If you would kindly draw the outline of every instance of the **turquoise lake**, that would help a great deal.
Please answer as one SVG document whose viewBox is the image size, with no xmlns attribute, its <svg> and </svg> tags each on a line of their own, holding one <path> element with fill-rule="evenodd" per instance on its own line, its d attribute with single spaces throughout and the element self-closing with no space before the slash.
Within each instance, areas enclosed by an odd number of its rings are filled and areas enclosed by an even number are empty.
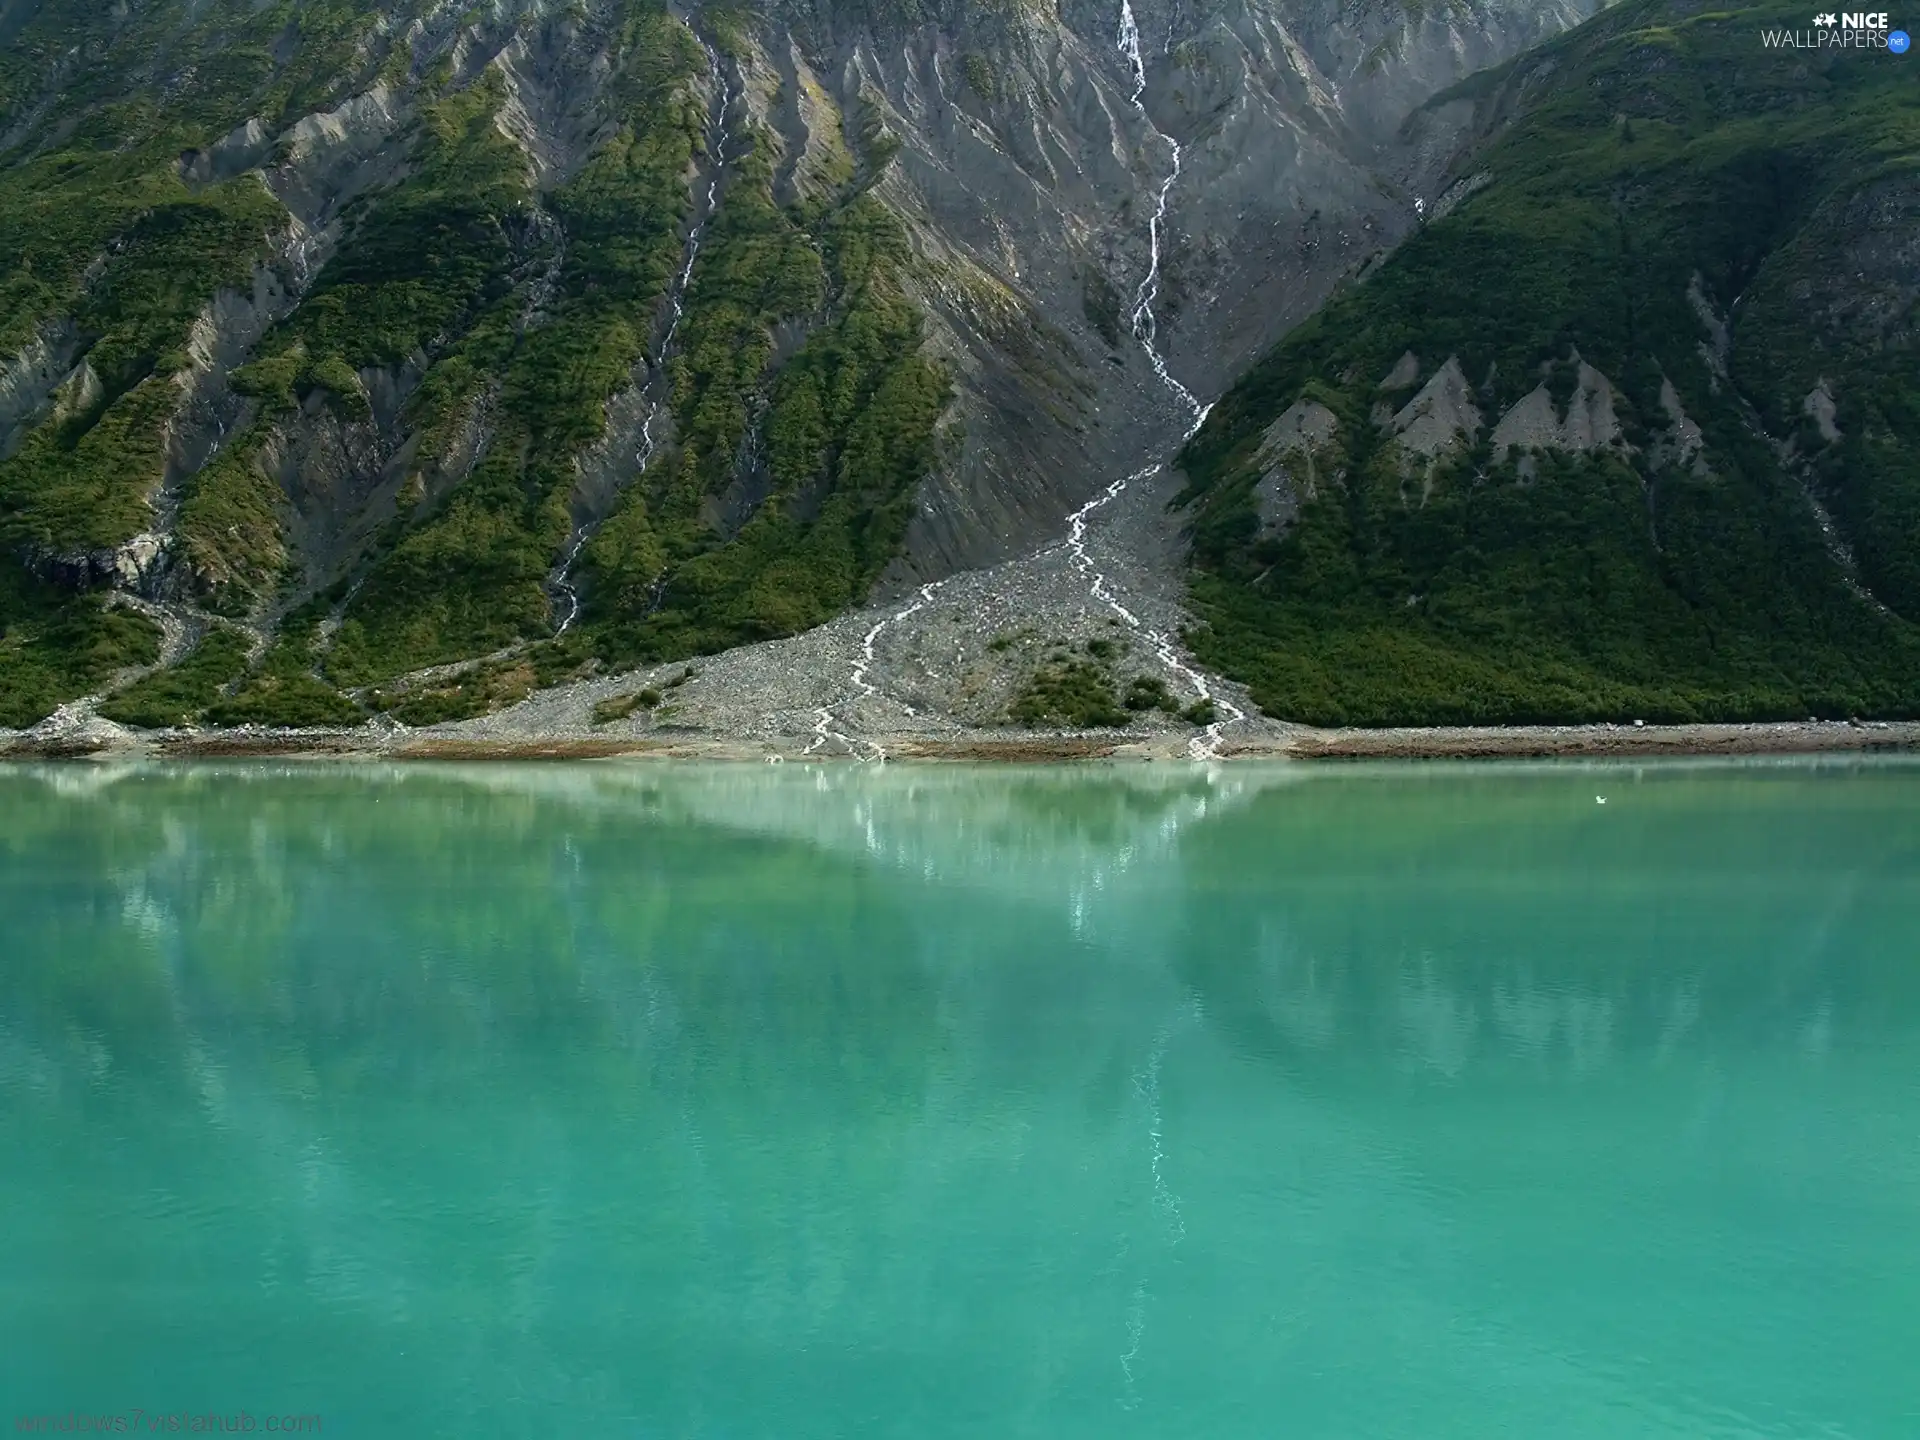
<svg viewBox="0 0 1920 1440">
<path fill-rule="evenodd" d="M 1746 765 L 1018 768 L 570 765 L 454 768 L 291 764 L 0 769 L 0 1426 L 28 1417 L 309 1414 L 334 1436 L 923 1437 L 1906 1437 L 1920 1436 L 1920 767 L 1892 762 Z"/>
</svg>

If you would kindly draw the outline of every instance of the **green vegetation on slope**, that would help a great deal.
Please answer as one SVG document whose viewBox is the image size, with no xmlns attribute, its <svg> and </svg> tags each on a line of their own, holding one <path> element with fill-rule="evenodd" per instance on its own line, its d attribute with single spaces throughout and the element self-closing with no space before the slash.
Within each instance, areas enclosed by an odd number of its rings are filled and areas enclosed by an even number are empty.
<svg viewBox="0 0 1920 1440">
<path fill-rule="evenodd" d="M 684 180 L 701 139 L 704 115 L 688 84 L 704 62 L 690 32 L 662 10 L 637 13 L 626 37 L 629 65 L 617 94 L 625 127 L 546 202 L 566 233 L 567 245 L 550 311 L 535 324 L 516 325 L 524 295 L 504 287 L 513 255 L 504 242 L 487 267 L 475 266 L 475 298 L 488 308 L 421 386 L 423 418 L 456 416 L 485 387 L 497 391 L 491 442 L 475 469 L 442 509 L 423 517 L 374 568 L 352 605 L 327 665 L 341 683 L 362 684 L 426 665 L 485 652 L 546 631 L 549 605 L 543 583 L 567 537 L 574 458 L 604 430 L 604 404 L 629 378 L 680 250 L 680 228 L 690 203 Z M 501 233 L 507 218 L 530 219 L 524 159 L 493 127 L 491 111 L 474 110 L 462 143 L 476 153 L 411 181 L 453 186 Z M 551 264 L 553 240 L 534 239 L 532 261 Z"/>
<path fill-rule="evenodd" d="M 264 468 L 265 425 L 256 425 L 228 444 L 188 481 L 181 505 L 177 526 L 184 560 L 195 588 L 214 612 L 236 616 L 247 614 L 263 596 L 271 596 L 290 559 L 280 517 L 285 495 Z"/>
<path fill-rule="evenodd" d="M 314 367 L 335 359 L 350 367 L 398 364 L 426 346 L 437 334 L 459 327 L 473 313 L 507 294 L 515 255 L 508 222 L 519 217 L 529 198 L 525 156 L 493 123 L 505 94 L 500 80 L 490 72 L 472 86 L 427 106 L 411 176 L 391 192 L 370 198 L 347 243 L 323 271 L 285 331 L 303 342 Z"/>
<path fill-rule="evenodd" d="M 120 327 L 123 353 L 139 354 L 137 339 L 156 340 L 160 352 L 180 343 L 165 333 L 207 299 L 219 274 L 260 237 L 243 235 L 237 252 L 219 228 L 237 207 L 248 218 L 274 217 L 255 178 L 194 192 L 179 173 L 182 153 L 206 146 L 253 115 L 273 128 L 349 94 L 361 77 L 359 42 L 373 36 L 375 16 L 358 0 L 214 0 L 189 7 L 180 0 L 159 0 L 129 9 L 81 0 L 42 0 L 0 46 L 0 134 L 40 114 L 52 144 L 23 146 L 0 169 L 0 354 L 13 354 L 42 320 L 98 306 L 100 319 Z M 116 274 L 88 284 L 89 269 L 102 258 Z M 165 67 L 164 97 L 153 88 L 153 76 Z"/>
<path fill-rule="evenodd" d="M 46 716 L 63 701 L 94 690 L 121 668 L 154 663 L 159 654 L 159 632 L 148 619 L 124 608 L 109 608 L 97 597 L 68 595 L 13 566 L 0 565 L 0 726 L 25 727 Z"/>
<path fill-rule="evenodd" d="M 149 521 L 148 496 L 163 477 L 165 426 L 181 399 L 170 377 L 187 366 L 186 340 L 194 319 L 218 286 L 244 284 L 272 229 L 285 225 L 285 215 L 258 183 L 248 179 L 187 196 L 183 192 L 159 199 L 117 235 L 112 252 L 72 311 L 73 322 L 93 341 L 86 357 L 92 384 L 75 388 L 62 412 L 34 430 L 15 456 L 0 464 L 0 545 L 28 544 L 59 552 L 112 548 L 140 532 Z M 46 264 L 34 251 L 45 229 L 11 247 L 0 232 L 0 273 L 31 276 Z M 16 216 L 0 230 L 30 223 L 32 217 Z M 56 206 L 61 185 L 57 178 L 46 203 Z M 10 186 L 0 186 L 0 212 L 6 208 Z"/>
<path fill-rule="evenodd" d="M 238 680 L 247 668 L 248 642 L 242 633 L 218 626 L 210 630 L 187 656 L 170 668 L 158 671 L 118 694 L 99 708 L 102 716 L 120 723 L 150 728 L 162 728 L 192 723 L 220 698 L 226 687 Z"/>
<path fill-rule="evenodd" d="M 750 199 L 731 193 L 711 242 L 716 258 L 703 266 L 689 297 L 686 349 L 672 366 L 679 455 L 655 468 L 587 549 L 593 591 L 590 619 L 605 657 L 618 663 L 661 660 L 788 634 L 821 622 L 863 598 L 898 547 L 911 514 L 913 487 L 936 461 L 935 428 L 950 395 L 946 375 L 919 354 L 922 321 L 897 284 L 907 244 L 899 223 L 875 198 L 859 192 L 822 214 L 781 213 L 765 198 L 765 164 L 744 164 L 736 186 L 762 192 Z M 761 403 L 765 497 L 732 533 L 714 514 L 736 477 L 757 404 Z M 768 386 L 769 328 L 781 318 L 803 316 L 820 304 L 824 285 L 826 315 Z"/>
<path fill-rule="evenodd" d="M 737 133 L 726 157 L 705 155 L 712 86 L 700 41 L 658 0 L 607 0 L 517 22 L 535 52 L 595 54 L 599 139 L 581 163 L 546 183 L 516 141 L 505 66 L 457 77 L 438 41 L 401 40 L 420 3 L 372 7 L 362 0 L 153 0 L 115 15 L 69 0 L 0 18 L 0 130 L 18 123 L 33 141 L 0 157 L 0 360 L 49 335 L 74 373 L 0 463 L 0 554 L 10 592 L 0 682 L 14 714 L 29 720 L 151 654 L 144 620 L 99 606 L 105 553 L 169 520 L 173 587 L 213 613 L 263 622 L 297 607 L 253 672 L 204 687 L 221 644 L 120 698 L 125 715 L 197 714 L 228 723 L 347 722 L 373 706 L 464 714 L 591 664 L 691 654 L 814 625 L 863 597 L 900 545 L 948 397 L 946 376 L 920 356 L 921 318 L 900 284 L 907 237 L 871 189 L 899 144 L 864 103 L 825 194 L 785 207 L 773 200 L 776 136 Z M 226 379 L 243 406 L 210 460 L 154 505 L 186 400 L 191 326 L 221 287 L 243 289 L 290 235 L 291 218 L 265 182 L 322 183 L 289 162 L 288 126 L 380 84 L 400 122 L 374 168 L 380 179 L 346 203 L 329 263 Z M 635 374 L 682 256 L 691 192 L 724 157 L 725 173 L 668 369 L 673 438 L 582 559 L 591 607 L 564 643 L 541 643 L 553 623 L 546 582 L 569 537 L 577 458 L 603 435 L 607 403 Z M 213 147 L 251 121 L 281 141 L 256 171 L 212 181 Z M 500 650 L 515 657 L 417 694 L 394 677 Z M 749 12 L 702 12 L 722 52 L 745 57 Z M 512 38 L 511 18 L 474 11 L 460 21 L 497 44 Z M 94 656 L 46 657 L 57 636 Z"/>
<path fill-rule="evenodd" d="M 200 187 L 183 176 L 181 156 L 208 145 L 252 115 L 281 120 L 334 100 L 358 80 L 358 45 L 373 33 L 374 16 L 350 0 L 221 1 L 201 8 L 192 42 L 180 34 L 183 6 L 153 3 L 130 15 L 76 0 L 48 0 L 9 37 L 7 62 L 0 69 L 0 132 L 47 104 L 71 123 L 51 127 L 52 143 L 25 147 L 0 168 L 0 357 L 9 358 L 50 322 L 66 319 L 76 328 L 94 382 L 0 466 L 0 547 L 71 552 L 117 546 L 147 526 L 149 495 L 163 476 L 165 424 L 180 398 L 168 379 L 187 365 L 186 343 L 194 318 L 223 284 L 242 288 L 289 218 L 255 174 Z M 172 71 L 163 97 L 136 79 L 158 67 Z"/>
<path fill-rule="evenodd" d="M 210 705 L 206 718 L 217 725 L 252 724 L 303 727 L 353 725 L 367 718 L 364 709 L 317 676 L 319 628 L 325 613 L 325 604 L 317 600 L 284 618 L 277 637 L 257 667 L 231 697 Z"/>
<path fill-rule="evenodd" d="M 1676 19 L 1674 5 L 1632 0 L 1463 92 L 1491 107 L 1519 106 L 1461 173 L 1490 172 L 1492 181 L 1289 337 L 1225 398 L 1183 456 L 1195 533 L 1196 652 L 1246 682 L 1269 714 L 1322 723 L 1391 724 L 1920 714 L 1920 380 L 1887 236 L 1920 212 L 1920 103 L 1905 67 L 1886 53 L 1763 52 L 1759 29 L 1805 22 L 1782 4 Z M 1488 427 L 1544 380 L 1560 419 L 1573 395 L 1576 354 L 1610 379 L 1624 446 L 1495 454 Z M 1383 393 L 1382 380 L 1411 351 L 1424 380 L 1456 356 L 1487 425 L 1432 466 L 1392 441 L 1375 416 L 1407 403 L 1413 387 Z M 1327 407 L 1338 427 L 1312 456 L 1318 483 L 1306 494 L 1304 457 L 1261 456 L 1265 430 L 1298 400 Z M 1702 358 L 1710 333 L 1688 296 L 1695 280 L 1706 301 L 1732 316 L 1726 379 Z M 1303 498 L 1291 526 L 1261 524 L 1262 475 Z M 1858 562 L 1857 582 L 1824 540 L 1807 486 L 1829 506 Z M 1663 383 L 1704 433 L 1700 465 L 1680 455 Z M 1823 437 L 1805 398 L 1824 380 L 1838 401 L 1839 441 Z M 1784 460 L 1762 429 L 1795 445 Z"/>
<path fill-rule="evenodd" d="M 109 550 L 149 526 L 149 498 L 163 477 L 165 429 L 182 398 L 171 378 L 185 367 L 192 321 L 223 284 L 244 289 L 289 219 L 255 174 L 208 186 L 190 182 L 181 161 L 256 116 L 273 131 L 360 88 L 383 57 L 373 14 L 361 0 L 158 0 L 128 8 L 74 0 L 42 0 L 0 16 L 0 131 L 19 142 L 0 158 L 0 362 L 9 361 L 37 336 L 70 329 L 81 369 L 0 470 L 0 724 L 28 724 L 127 666 L 152 662 L 158 634 L 142 616 L 34 578 L 20 567 L 26 559 Z M 240 563 L 278 569 L 269 545 Z M 389 22 L 409 18 L 416 7 L 405 0 L 387 8 Z"/>
</svg>

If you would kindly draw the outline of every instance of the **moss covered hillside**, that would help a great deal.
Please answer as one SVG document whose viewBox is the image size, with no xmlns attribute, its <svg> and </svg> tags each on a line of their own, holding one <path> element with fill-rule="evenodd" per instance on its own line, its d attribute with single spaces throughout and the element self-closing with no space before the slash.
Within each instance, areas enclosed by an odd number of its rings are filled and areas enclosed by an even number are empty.
<svg viewBox="0 0 1920 1440">
<path fill-rule="evenodd" d="M 1291 719 L 1348 725 L 1920 715 L 1920 331 L 1920 91 L 1912 59 L 1878 51 L 1767 50 L 1763 29 L 1806 29 L 1806 14 L 1782 3 L 1713 11 L 1695 4 L 1627 0 L 1578 30 L 1435 100 L 1413 123 L 1439 133 L 1466 120 L 1475 134 L 1420 232 L 1275 349 L 1222 400 L 1183 456 L 1195 537 L 1196 653 L 1249 685 L 1267 712 Z"/>
<path fill-rule="evenodd" d="M 732 11 L 679 18 L 657 0 L 521 0 L 469 7 L 419 0 L 29 0 L 0 7 L 0 726 L 30 725 L 67 699 L 123 686 L 165 661 L 107 709 L 128 722 L 342 723 L 400 703 L 391 681 L 428 666 L 509 652 L 514 683 L 493 670 L 433 693 L 436 717 L 474 713 L 540 684 L 605 666 L 703 652 L 808 627 L 861 600 L 900 545 L 914 487 L 935 463 L 949 378 L 922 354 L 922 317 L 905 297 L 906 232 L 872 190 L 892 156 L 885 127 L 813 93 L 806 154 L 767 121 L 781 80 Z"/>
</svg>

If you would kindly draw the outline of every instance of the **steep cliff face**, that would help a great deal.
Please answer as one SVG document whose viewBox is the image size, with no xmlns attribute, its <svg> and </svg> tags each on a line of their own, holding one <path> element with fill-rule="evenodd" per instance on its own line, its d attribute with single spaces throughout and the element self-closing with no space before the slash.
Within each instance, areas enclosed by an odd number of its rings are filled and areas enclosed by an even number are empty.
<svg viewBox="0 0 1920 1440">
<path fill-rule="evenodd" d="M 1165 442 L 1181 419 L 1131 335 L 1149 298 L 1159 348 L 1186 388 L 1210 399 L 1346 277 L 1408 231 L 1417 201 L 1450 153 L 1431 133 L 1415 148 L 1398 136 L 1402 121 L 1434 91 L 1591 13 L 1594 4 L 1334 5 L 1330 4 L 952 6 L 936 17 L 876 26 L 812 8 L 790 15 L 796 34 L 846 106 L 867 98 L 902 145 L 880 192 L 905 220 L 935 277 L 920 296 L 935 319 L 935 347 L 955 359 L 966 442 L 929 488 L 909 546 L 915 574 L 984 562 L 1022 549 L 1101 483 Z M 1149 220 L 1165 200 L 1156 294 L 1141 291 L 1154 262 Z"/>
<path fill-rule="evenodd" d="M 1728 14 L 1698 4 L 1628 0 L 1591 24 L 1436 99 L 1407 129 L 1460 145 L 1431 224 L 1281 344 L 1226 395 L 1184 456 L 1195 529 L 1202 658 L 1243 679 L 1267 712 L 1326 724 L 1904 716 L 1920 713 L 1920 387 L 1914 362 L 1920 112 L 1904 62 L 1883 50 L 1769 51 L 1761 36 L 1804 23 L 1782 2 Z"/>
<path fill-rule="evenodd" d="M 19 724 L 151 657 L 156 638 L 118 594 L 156 604 L 196 634 L 237 626 L 275 641 L 219 690 L 229 718 L 338 718 L 381 703 L 377 686 L 420 667 L 522 650 L 532 681 L 795 632 L 880 593 L 1034 549 L 1115 475 L 1163 453 L 1184 429 L 1183 393 L 1203 401 L 1412 223 L 1454 145 L 1443 123 L 1403 139 L 1403 119 L 1438 88 L 1579 18 L 1588 0 L 1241 4 L 883 7 L 775 4 L 758 13 L 613 0 L 125 0 L 5 0 L 0 22 L 0 719 Z"/>
</svg>

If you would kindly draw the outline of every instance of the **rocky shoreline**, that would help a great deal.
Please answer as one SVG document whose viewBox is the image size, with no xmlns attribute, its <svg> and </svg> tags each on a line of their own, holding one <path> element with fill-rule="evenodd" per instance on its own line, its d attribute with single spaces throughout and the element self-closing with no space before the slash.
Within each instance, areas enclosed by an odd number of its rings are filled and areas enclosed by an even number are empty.
<svg viewBox="0 0 1920 1440">
<path fill-rule="evenodd" d="M 0 759 L 326 757 L 438 761 L 611 759 L 795 762 L 844 760 L 1003 763 L 1755 756 L 1920 751 L 1920 721 L 1350 729 L 1321 729 L 1267 720 L 1243 688 L 1216 675 L 1203 681 L 1221 707 L 1210 727 L 1158 709 L 1140 712 L 1125 729 L 1039 728 L 1008 723 L 1021 684 L 1052 656 L 1105 654 L 1116 692 L 1138 674 L 1164 679 L 1182 707 L 1197 699 L 1195 668 L 1170 669 L 1166 655 L 1191 622 L 1181 602 L 1181 534 L 1168 506 L 1176 482 L 1164 471 L 1140 476 L 1094 508 L 1074 538 L 986 570 L 965 572 L 931 585 L 897 582 L 890 598 L 797 635 L 698 658 L 557 685 L 489 715 L 418 728 L 382 716 L 351 729 L 208 728 L 152 731 L 129 729 L 97 715 L 98 696 L 72 702 L 28 731 L 0 731 Z M 414 683 L 440 683 L 437 670 L 413 677 Z"/>
<path fill-rule="evenodd" d="M 1912 752 L 1920 749 L 1920 722 L 1803 721 L 1737 724 L 1690 724 L 1651 726 L 1602 725 L 1315 730 L 1303 728 L 1295 732 L 1286 754 L 1295 759 L 1627 758 L 1796 755 L 1830 753 Z M 1222 747 L 1223 757 L 1240 754 L 1231 744 Z"/>
<path fill-rule="evenodd" d="M 762 737 L 688 732 L 596 736 L 576 733 L 459 735 L 457 725 L 420 730 L 374 725 L 342 730 L 207 729 L 148 732 L 90 719 L 82 724 L 0 733 L 0 759 L 218 759 L 291 757 L 439 761 L 574 761 L 622 758 L 671 761 L 1059 763 L 1070 762 L 1193 762 L 1187 735 L 1154 730 L 1049 732 L 976 729 L 865 734 L 856 746 L 806 752 L 812 736 Z M 1330 730 L 1266 723 L 1245 739 L 1226 738 L 1206 763 L 1396 759 L 1628 759 L 1920 753 L 1920 722 L 1804 722 L 1745 724 L 1526 726 Z"/>
</svg>

